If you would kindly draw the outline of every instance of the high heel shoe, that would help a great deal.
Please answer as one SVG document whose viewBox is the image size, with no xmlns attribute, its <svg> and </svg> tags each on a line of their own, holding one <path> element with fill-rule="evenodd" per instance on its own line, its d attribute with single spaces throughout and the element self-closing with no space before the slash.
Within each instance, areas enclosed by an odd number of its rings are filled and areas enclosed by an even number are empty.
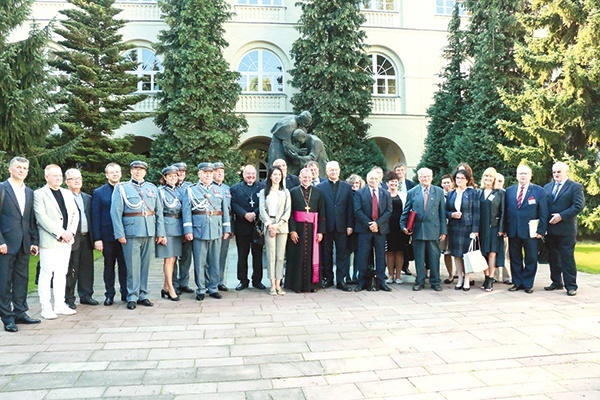
<svg viewBox="0 0 600 400">
<path fill-rule="evenodd" d="M 177 295 L 173 296 L 172 297 L 169 293 L 169 299 L 172 301 L 180 301 L 180 296 Z"/>
<path fill-rule="evenodd" d="M 169 293 L 169 292 L 163 289 L 161 289 L 161 298 L 171 298 L 170 294 Z"/>
<path fill-rule="evenodd" d="M 458 281 L 454 289 L 456 290 L 460 290 L 463 289 L 464 282 L 464 278 L 458 278 Z"/>
</svg>

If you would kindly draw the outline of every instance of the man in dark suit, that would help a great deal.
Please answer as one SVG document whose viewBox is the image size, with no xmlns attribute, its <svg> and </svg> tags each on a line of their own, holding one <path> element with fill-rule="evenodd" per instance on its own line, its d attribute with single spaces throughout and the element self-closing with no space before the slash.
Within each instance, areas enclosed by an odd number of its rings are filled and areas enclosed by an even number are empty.
<svg viewBox="0 0 600 400">
<path fill-rule="evenodd" d="M 79 212 L 80 218 L 72 247 L 67 276 L 65 294 L 65 302 L 71 309 L 76 309 L 74 291 L 77 284 L 78 294 L 80 299 L 80 303 L 94 306 L 100 304 L 93 297 L 94 272 L 93 241 L 91 237 L 91 218 L 92 196 L 81 191 L 82 185 L 82 176 L 80 171 L 74 168 L 66 171 L 65 176 L 66 185 L 73 194 Z"/>
<path fill-rule="evenodd" d="M 552 283 L 543 289 L 548 291 L 559 290 L 565 287 L 569 296 L 576 296 L 578 287 L 576 281 L 577 272 L 574 254 L 577 232 L 577 215 L 583 210 L 585 203 L 583 188 L 581 184 L 568 179 L 569 166 L 563 162 L 557 162 L 552 166 L 553 181 L 547 184 L 544 189 L 548 198 L 549 208 L 549 221 L 547 229 L 546 243 L 549 249 L 549 260 Z"/>
<path fill-rule="evenodd" d="M 316 161 L 309 161 L 306 165 L 306 166 L 310 171 L 312 175 L 312 181 L 310 185 L 315 186 L 324 181 L 325 181 L 325 179 L 320 177 L 320 170 L 319 163 Z"/>
<path fill-rule="evenodd" d="M 392 212 L 392 201 L 389 192 L 380 187 L 381 176 L 377 172 L 372 170 L 367 175 L 367 186 L 357 191 L 354 197 L 355 229 L 358 235 L 358 247 L 355 264 L 359 267 L 359 281 L 355 291 L 360 291 L 365 289 L 366 270 L 370 254 L 375 250 L 375 267 L 380 290 L 391 291 L 385 282 L 385 244 L 386 236 L 389 232 L 389 222 Z"/>
<path fill-rule="evenodd" d="M 531 168 L 525 165 L 520 165 L 517 169 L 517 184 L 506 189 L 506 229 L 509 240 L 509 250 L 511 270 L 513 285 L 508 291 L 515 291 L 523 289 L 528 294 L 532 294 L 537 265 L 538 239 L 542 238 L 546 231 L 548 219 L 548 203 L 546 194 L 543 188 L 531 183 L 532 173 Z M 523 258 L 523 251 L 526 257 Z"/>
<path fill-rule="evenodd" d="M 399 162 L 394 165 L 393 170 L 399 177 L 398 191 L 404 204 L 406 199 L 408 191 L 414 187 L 415 185 L 413 181 L 406 179 L 406 164 Z M 402 270 L 404 274 L 409 276 L 413 274 L 409 271 L 409 262 L 408 257 L 404 257 L 403 265 Z"/>
<path fill-rule="evenodd" d="M 259 203 L 258 194 L 261 189 L 264 188 L 264 184 L 257 182 L 257 175 L 256 168 L 252 165 L 246 165 L 242 171 L 243 181 L 233 185 L 230 190 L 231 194 L 231 207 L 235 218 L 234 229 L 238 254 L 237 272 L 237 276 L 240 282 L 235 290 L 244 290 L 249 286 L 248 271 L 248 255 L 252 250 L 252 283 L 253 287 L 263 290 L 267 288 L 262 284 L 263 273 L 262 256 L 263 245 L 259 244 L 253 243 L 253 234 L 259 214 Z"/>
<path fill-rule="evenodd" d="M 295 187 L 300 186 L 299 178 L 295 175 L 288 173 L 288 169 L 287 164 L 285 160 L 280 158 L 275 160 L 272 165 L 280 168 L 283 174 L 282 184 L 286 189 L 290 190 Z"/>
<path fill-rule="evenodd" d="M 0 184 L 0 315 L 6 331 L 14 333 L 18 331 L 17 324 L 35 324 L 40 323 L 40 319 L 34 319 L 28 316 L 27 293 L 29 271 L 28 267 L 30 254 L 37 255 L 38 251 L 38 234 L 33 207 L 34 198 L 33 191 L 24 185 L 24 181 L 28 173 L 29 161 L 21 157 L 15 157 L 10 162 L 9 167 L 10 177 L 4 182 Z"/>
<path fill-rule="evenodd" d="M 337 288 L 344 291 L 352 291 L 344 281 L 344 277 L 348 274 L 348 250 L 347 246 L 348 238 L 353 232 L 354 224 L 354 208 L 352 188 L 349 184 L 339 179 L 340 169 L 338 161 L 331 161 L 326 164 L 326 173 L 329 178 L 316 186 L 323 192 L 325 201 L 326 229 L 321 245 L 321 259 L 324 288 L 333 286 L 333 251 L 335 243 L 336 255 L 336 276 Z"/>
<path fill-rule="evenodd" d="M 430 168 L 420 168 L 417 173 L 421 185 L 412 188 L 407 194 L 407 200 L 403 210 L 400 225 L 405 234 L 412 235 L 412 241 L 417 275 L 412 290 L 421 291 L 425 285 L 426 274 L 425 261 L 429 267 L 431 288 L 437 291 L 442 291 L 439 267 L 440 255 L 440 242 L 446 238 L 447 232 L 444 191 L 440 188 L 432 185 L 433 174 Z M 410 210 L 416 212 L 414 226 L 412 231 L 407 229 L 408 218 Z"/>
<path fill-rule="evenodd" d="M 94 248 L 103 253 L 104 259 L 104 265 L 103 278 L 105 286 L 105 298 L 104 305 L 109 306 L 113 304 L 115 293 L 115 264 L 118 264 L 118 278 L 121 296 L 121 301 L 126 301 L 127 289 L 127 273 L 125 261 L 121 244 L 114 238 L 114 230 L 110 213 L 113 192 L 115 185 L 121 180 L 121 167 L 115 163 L 109 163 L 105 168 L 105 175 L 107 179 L 107 183 L 99 188 L 95 189 L 92 196 L 92 236 L 94 239 Z"/>
</svg>

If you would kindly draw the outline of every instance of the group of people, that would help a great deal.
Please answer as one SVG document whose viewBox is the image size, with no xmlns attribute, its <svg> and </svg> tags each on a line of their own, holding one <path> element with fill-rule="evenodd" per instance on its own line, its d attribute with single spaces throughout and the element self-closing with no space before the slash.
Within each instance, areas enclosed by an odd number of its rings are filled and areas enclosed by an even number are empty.
<svg viewBox="0 0 600 400">
<path fill-rule="evenodd" d="M 205 162 L 198 164 L 198 183 L 186 181 L 187 165 L 180 162 L 163 169 L 160 187 L 145 180 L 148 167 L 142 160 L 130 163 L 130 180 L 121 182 L 121 166 L 112 162 L 105 167 L 106 183 L 90 195 L 82 192 L 82 174 L 75 168 L 64 172 L 67 189 L 61 187 L 64 175 L 58 164 L 45 167 L 46 185 L 34 192 L 24 184 L 29 168 L 29 160 L 16 156 L 9 164 L 10 177 L 0 185 L 0 313 L 6 332 L 17 332 L 19 323 L 34 324 L 41 321 L 28 316 L 27 291 L 29 254 L 40 255 L 38 287 L 42 319 L 76 314 L 75 287 L 81 304 L 99 305 L 93 297 L 93 248 L 104 253 L 105 306 L 112 306 L 116 294 L 115 281 L 119 281 L 119 292 L 128 309 L 153 306 L 147 289 L 151 255 L 163 260 L 164 283 L 160 296 L 178 302 L 182 293 L 193 293 L 199 302 L 208 296 L 219 300 L 227 290 L 226 270 L 229 241 L 236 234 L 238 292 L 252 286 L 263 291 L 263 248 L 266 252 L 270 296 L 286 295 L 286 291 L 311 292 L 334 286 L 345 292 L 375 288 L 391 292 L 390 284 L 402 284 L 402 273 L 409 274 L 408 260 L 414 258 L 416 269 L 414 292 L 424 289 L 426 279 L 434 291 L 441 291 L 440 260 L 442 253 L 450 276 L 444 282 L 450 285 L 457 278 L 455 289 L 469 291 L 472 283 L 462 260 L 472 241 L 478 241 L 488 264 L 482 289 L 492 291 L 496 267 L 504 265 L 505 240 L 507 236 L 513 286 L 508 290 L 531 293 L 537 268 L 537 241 L 544 236 L 550 251 L 551 284 L 546 290 L 566 289 L 569 296 L 577 293 L 574 252 L 577 230 L 577 215 L 584 207 L 583 186 L 568 179 L 568 166 L 560 161 L 553 165 L 553 181 L 542 187 L 531 183 L 532 170 L 523 164 L 517 168 L 517 185 L 502 189 L 503 177 L 492 168 L 485 169 L 478 189 L 468 164 L 460 164 L 452 175 L 442 176 L 442 188 L 432 185 L 433 173 L 429 168 L 418 169 L 418 186 L 406 178 L 406 166 L 397 163 L 386 175 L 380 167 L 369 171 L 365 181 L 353 173 L 346 182 L 340 179 L 340 165 L 335 160 L 325 163 L 325 178 L 320 178 L 318 161 L 309 161 L 296 176 L 288 173 L 285 159 L 275 159 L 264 182 L 259 182 L 254 165 L 244 166 L 241 181 L 231 186 L 226 185 L 224 164 Z M 195 289 L 190 288 L 190 270 L 193 259 Z M 252 253 L 252 273 L 249 279 L 249 254 Z"/>
</svg>

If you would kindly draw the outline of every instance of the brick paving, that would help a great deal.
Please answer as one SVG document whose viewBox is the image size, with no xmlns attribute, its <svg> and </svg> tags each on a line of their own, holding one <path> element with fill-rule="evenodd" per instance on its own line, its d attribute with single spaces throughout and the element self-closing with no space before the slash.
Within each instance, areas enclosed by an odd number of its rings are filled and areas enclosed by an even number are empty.
<svg viewBox="0 0 600 400">
<path fill-rule="evenodd" d="M 255 289 L 225 292 L 222 300 L 208 298 L 201 303 L 186 294 L 179 303 L 158 298 L 162 280 L 161 262 L 157 259 L 151 268 L 150 291 L 155 307 L 128 310 L 121 301 L 110 307 L 78 305 L 77 314 L 32 326 L 20 325 L 18 334 L 0 333 L 0 399 L 204 399 L 327 399 L 330 395 L 342 399 L 532 399 L 600 399 L 600 275 L 579 274 L 580 291 L 576 297 L 567 297 L 565 291 L 545 292 L 542 287 L 549 284 L 548 266 L 540 265 L 533 294 L 507 292 L 507 285 L 497 284 L 490 294 L 474 288 L 469 292 L 456 291 L 448 284 L 440 294 L 428 289 L 413 293 L 409 276 L 402 285 L 393 285 L 392 293 L 374 292 L 346 293 L 332 288 L 314 293 L 273 296 Z M 235 270 L 236 256 L 233 243 L 229 260 L 228 287 L 237 286 Z M 96 299 L 103 300 L 101 263 L 96 261 Z M 30 294 L 31 316 L 39 317 L 37 294 Z"/>
</svg>

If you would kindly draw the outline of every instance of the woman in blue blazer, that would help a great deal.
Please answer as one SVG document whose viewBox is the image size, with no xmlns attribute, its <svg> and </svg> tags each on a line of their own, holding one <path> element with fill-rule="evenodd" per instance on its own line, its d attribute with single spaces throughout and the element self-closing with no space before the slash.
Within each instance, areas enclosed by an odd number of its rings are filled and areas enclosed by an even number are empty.
<svg viewBox="0 0 600 400">
<path fill-rule="evenodd" d="M 470 290 L 470 282 L 469 275 L 465 273 L 463 256 L 468 250 L 471 238 L 478 236 L 479 226 L 479 197 L 475 188 L 466 186 L 472 179 L 471 173 L 461 169 L 455 172 L 453 178 L 455 182 L 456 189 L 448 193 L 446 200 L 446 210 L 448 221 L 448 238 L 449 250 L 454 258 L 458 277 L 458 281 L 455 287 L 456 290 L 462 290 L 466 291 Z"/>
</svg>

